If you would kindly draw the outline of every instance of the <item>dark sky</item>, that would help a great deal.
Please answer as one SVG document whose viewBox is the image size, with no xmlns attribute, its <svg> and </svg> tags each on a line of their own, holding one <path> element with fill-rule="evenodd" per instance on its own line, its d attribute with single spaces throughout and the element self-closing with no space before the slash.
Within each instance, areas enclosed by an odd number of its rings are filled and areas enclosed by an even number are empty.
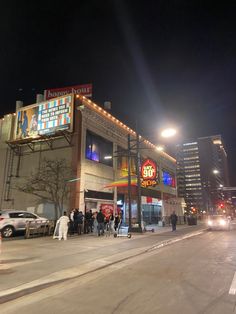
<svg viewBox="0 0 236 314">
<path fill-rule="evenodd" d="M 226 144 L 232 176 L 231 184 L 236 184 L 234 176 L 236 169 L 236 132 L 235 128 L 236 104 L 236 7 L 232 1 L 219 2 L 213 1 L 138 0 L 50 1 L 10 1 L 1 2 L 0 18 L 1 54 L 0 62 L 1 74 L 1 115 L 14 111 L 16 99 L 23 100 L 25 104 L 35 103 L 35 94 L 47 88 L 60 87 L 88 83 L 93 83 L 93 100 L 100 104 L 107 100 L 112 101 L 112 113 L 134 128 L 136 120 L 141 133 L 151 138 L 155 142 L 162 127 L 173 123 L 179 130 L 179 137 L 183 139 L 202 136 L 221 134 Z"/>
</svg>

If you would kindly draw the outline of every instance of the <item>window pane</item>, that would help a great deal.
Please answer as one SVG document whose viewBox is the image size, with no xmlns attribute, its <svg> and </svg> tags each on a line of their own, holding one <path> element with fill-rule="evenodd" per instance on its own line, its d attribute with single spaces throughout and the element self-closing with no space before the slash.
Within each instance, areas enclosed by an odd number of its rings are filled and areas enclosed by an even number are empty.
<svg viewBox="0 0 236 314">
<path fill-rule="evenodd" d="M 112 157 L 113 153 L 113 143 L 87 130 L 86 137 L 86 158 L 91 160 L 111 166 L 113 165 L 113 161 Z"/>
</svg>

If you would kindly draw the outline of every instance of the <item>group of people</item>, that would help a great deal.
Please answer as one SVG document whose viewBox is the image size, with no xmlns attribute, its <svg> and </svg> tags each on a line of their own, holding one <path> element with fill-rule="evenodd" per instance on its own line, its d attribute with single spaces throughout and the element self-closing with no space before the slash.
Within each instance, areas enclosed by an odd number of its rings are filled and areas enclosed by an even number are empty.
<svg viewBox="0 0 236 314">
<path fill-rule="evenodd" d="M 67 241 L 68 227 L 70 235 L 77 233 L 78 235 L 90 233 L 94 233 L 100 236 L 105 234 L 105 231 L 109 235 L 114 233 L 119 227 L 122 222 L 122 217 L 116 213 L 116 215 L 110 214 L 109 216 L 105 216 L 101 210 L 98 212 L 93 213 L 92 210 L 86 211 L 85 215 L 77 209 L 73 209 L 70 213 L 68 218 L 67 212 L 64 212 L 63 216 L 61 216 L 57 222 L 59 229 L 58 231 L 59 235 L 58 239 L 61 240 L 62 238 Z M 172 231 L 176 231 L 176 227 L 178 218 L 174 210 L 170 217 L 170 222 L 172 227 Z"/>
<path fill-rule="evenodd" d="M 69 233 L 70 235 L 75 234 L 81 235 L 82 233 L 86 234 L 91 233 L 97 234 L 99 236 L 104 235 L 105 233 L 109 235 L 114 233 L 118 229 L 120 224 L 122 221 L 121 216 L 117 214 L 115 216 L 112 214 L 105 216 L 101 210 L 98 212 L 94 212 L 94 213 L 90 210 L 86 211 L 84 215 L 82 211 L 76 209 L 72 209 L 68 216 L 66 211 L 57 221 L 58 231 L 58 239 L 60 240 L 62 239 L 67 240 L 67 234 Z"/>
</svg>

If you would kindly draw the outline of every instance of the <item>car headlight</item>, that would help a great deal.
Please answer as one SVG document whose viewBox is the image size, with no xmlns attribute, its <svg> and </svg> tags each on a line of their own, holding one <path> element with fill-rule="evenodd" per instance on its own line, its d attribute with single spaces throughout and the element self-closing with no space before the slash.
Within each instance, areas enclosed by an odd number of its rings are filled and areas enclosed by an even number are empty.
<svg viewBox="0 0 236 314">
<path fill-rule="evenodd" d="M 212 221 L 208 220 L 208 225 L 211 226 L 213 224 Z"/>
<path fill-rule="evenodd" d="M 219 221 L 220 225 L 224 226 L 222 225 L 226 225 L 226 221 L 222 219 Z"/>
</svg>

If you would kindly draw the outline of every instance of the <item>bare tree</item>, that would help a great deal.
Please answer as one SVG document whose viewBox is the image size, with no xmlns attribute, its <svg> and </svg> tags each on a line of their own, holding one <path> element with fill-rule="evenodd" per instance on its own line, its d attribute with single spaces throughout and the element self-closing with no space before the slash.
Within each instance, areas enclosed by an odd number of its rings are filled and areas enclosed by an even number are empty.
<svg viewBox="0 0 236 314">
<path fill-rule="evenodd" d="M 24 183 L 17 187 L 20 191 L 31 194 L 40 198 L 45 201 L 47 201 L 54 204 L 55 218 L 58 219 L 58 213 L 62 216 L 64 202 L 68 199 L 69 193 L 69 186 L 68 182 L 72 177 L 72 172 L 71 167 L 69 167 L 65 159 L 56 159 L 54 160 L 44 159 L 41 163 L 39 168 L 28 177 L 26 178 Z"/>
</svg>

